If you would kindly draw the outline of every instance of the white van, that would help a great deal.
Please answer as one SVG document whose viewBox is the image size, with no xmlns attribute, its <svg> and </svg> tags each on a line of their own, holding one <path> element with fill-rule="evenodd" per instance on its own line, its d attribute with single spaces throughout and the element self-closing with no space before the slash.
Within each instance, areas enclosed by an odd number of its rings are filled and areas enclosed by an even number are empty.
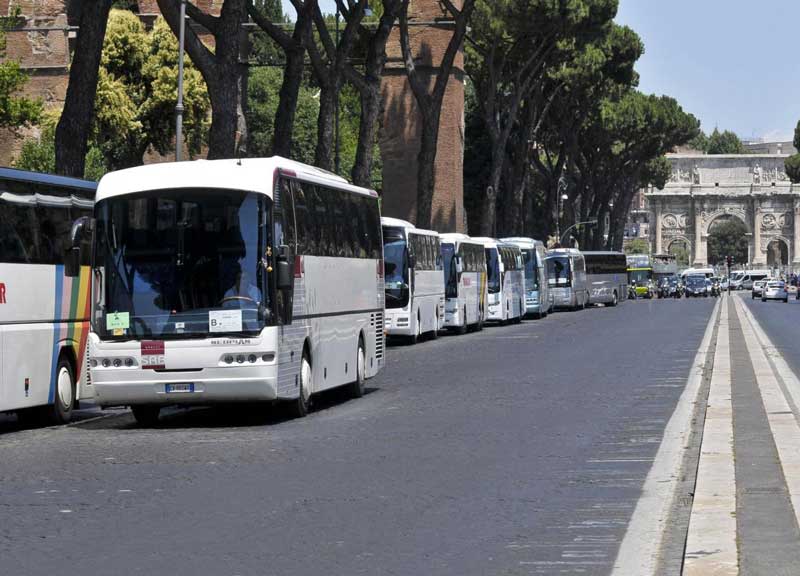
<svg viewBox="0 0 800 576">
<path fill-rule="evenodd" d="M 745 271 L 735 279 L 731 279 L 731 289 L 736 290 L 752 290 L 753 284 L 755 281 L 771 279 L 771 271 L 766 269 L 760 270 L 751 270 Z"/>
</svg>

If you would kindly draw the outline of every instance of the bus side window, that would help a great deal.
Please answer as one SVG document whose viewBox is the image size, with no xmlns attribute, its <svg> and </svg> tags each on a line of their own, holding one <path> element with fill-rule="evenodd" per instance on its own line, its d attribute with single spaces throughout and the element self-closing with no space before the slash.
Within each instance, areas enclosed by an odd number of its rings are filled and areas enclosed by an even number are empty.
<svg viewBox="0 0 800 576">
<path fill-rule="evenodd" d="M 309 231 L 309 211 L 304 186 L 300 181 L 292 181 L 292 194 L 294 202 L 294 213 L 296 241 L 296 254 L 300 255 L 313 254 L 314 250 L 312 244 L 313 238 L 308 234 L 314 230 Z"/>
</svg>

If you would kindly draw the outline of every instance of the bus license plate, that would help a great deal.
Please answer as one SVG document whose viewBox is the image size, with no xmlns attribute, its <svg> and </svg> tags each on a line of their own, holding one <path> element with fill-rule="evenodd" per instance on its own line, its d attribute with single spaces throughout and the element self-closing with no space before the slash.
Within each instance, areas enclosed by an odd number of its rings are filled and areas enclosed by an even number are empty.
<svg viewBox="0 0 800 576">
<path fill-rule="evenodd" d="M 172 393 L 194 393 L 194 383 L 176 383 L 174 384 L 165 384 L 165 392 L 169 394 Z"/>
</svg>

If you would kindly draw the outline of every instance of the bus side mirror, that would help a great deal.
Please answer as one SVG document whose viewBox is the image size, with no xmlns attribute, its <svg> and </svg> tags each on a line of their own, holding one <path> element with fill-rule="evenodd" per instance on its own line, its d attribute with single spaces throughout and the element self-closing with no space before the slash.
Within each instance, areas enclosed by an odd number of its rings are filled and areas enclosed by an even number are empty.
<svg viewBox="0 0 800 576">
<path fill-rule="evenodd" d="M 462 260 L 460 256 L 457 256 L 455 260 L 455 267 L 457 274 L 461 274 L 463 271 L 463 265 Z"/>
<path fill-rule="evenodd" d="M 78 277 L 80 273 L 81 253 L 80 247 L 71 247 L 66 254 L 64 262 L 64 273 L 66 277 Z"/>
<path fill-rule="evenodd" d="M 66 255 L 64 264 L 65 276 L 70 277 L 75 277 L 79 276 L 82 257 L 81 245 L 90 239 L 94 223 L 92 217 L 84 216 L 76 220 L 72 226 L 70 235 L 71 245 Z"/>
<path fill-rule="evenodd" d="M 409 267 L 413 269 L 416 268 L 417 264 L 417 260 L 415 254 L 409 254 L 408 258 L 409 266 Z"/>
<path fill-rule="evenodd" d="M 279 246 L 279 255 L 277 261 L 277 290 L 290 290 L 293 286 L 293 275 L 291 267 L 293 259 L 290 248 L 285 245 Z"/>
</svg>

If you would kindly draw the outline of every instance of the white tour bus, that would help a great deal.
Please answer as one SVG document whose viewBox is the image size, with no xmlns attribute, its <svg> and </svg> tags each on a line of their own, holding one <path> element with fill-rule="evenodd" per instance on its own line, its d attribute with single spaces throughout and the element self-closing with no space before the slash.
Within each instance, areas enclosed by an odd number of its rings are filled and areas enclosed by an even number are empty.
<svg viewBox="0 0 800 576">
<path fill-rule="evenodd" d="M 97 183 L 75 179 L 0 168 L 0 411 L 16 411 L 21 418 L 56 423 L 69 422 L 77 400 L 92 396 L 92 387 L 86 376 L 86 341 L 88 333 L 90 278 L 89 259 L 91 248 L 89 244 L 73 246 L 71 232 L 74 220 L 91 215 Z"/>
<path fill-rule="evenodd" d="M 558 249 L 548 252 L 547 260 L 548 270 L 548 281 L 553 298 L 555 308 L 566 308 L 574 310 L 585 308 L 589 301 L 584 258 L 579 250 L 572 248 Z"/>
<path fill-rule="evenodd" d="M 355 397 L 363 393 L 365 379 L 375 376 L 384 364 L 384 288 L 380 215 L 377 193 L 350 185 L 344 179 L 313 167 L 276 157 L 264 159 L 224 160 L 156 164 L 109 173 L 99 183 L 95 210 L 93 267 L 95 280 L 89 348 L 91 377 L 100 406 L 129 405 L 142 425 L 156 422 L 162 405 L 285 400 L 294 416 L 306 414 L 312 394 L 346 384 Z"/>
<path fill-rule="evenodd" d="M 525 292 L 526 314 L 541 318 L 547 315 L 552 308 L 552 301 L 547 280 L 547 273 L 545 260 L 546 256 L 546 249 L 544 244 L 540 241 L 529 238 L 519 237 L 501 239 L 502 242 L 518 246 L 522 253 L 525 270 Z"/>
<path fill-rule="evenodd" d="M 504 243 L 492 238 L 480 237 L 472 239 L 484 245 L 487 267 L 488 306 L 485 320 L 503 323 L 512 322 L 519 322 L 525 314 L 525 289 L 524 268 L 521 251 L 518 246 Z"/>
<path fill-rule="evenodd" d="M 382 221 L 386 300 L 386 333 L 390 336 L 405 336 L 415 343 L 422 334 L 429 334 L 435 338 L 444 326 L 445 293 L 442 257 L 438 232 L 419 229 L 407 221 L 383 217 Z"/>
<path fill-rule="evenodd" d="M 583 255 L 585 260 L 586 280 L 589 292 L 589 304 L 596 304 L 601 303 L 612 306 L 616 306 L 618 302 L 626 299 L 628 291 L 628 267 L 626 255 L 620 252 L 604 251 L 584 251 Z"/>
<path fill-rule="evenodd" d="M 483 244 L 472 239 L 465 234 L 452 233 L 440 235 L 444 274 L 446 299 L 445 310 L 445 327 L 450 328 L 462 333 L 471 327 L 480 331 L 486 318 L 486 304 L 488 300 L 486 261 Z"/>
</svg>

